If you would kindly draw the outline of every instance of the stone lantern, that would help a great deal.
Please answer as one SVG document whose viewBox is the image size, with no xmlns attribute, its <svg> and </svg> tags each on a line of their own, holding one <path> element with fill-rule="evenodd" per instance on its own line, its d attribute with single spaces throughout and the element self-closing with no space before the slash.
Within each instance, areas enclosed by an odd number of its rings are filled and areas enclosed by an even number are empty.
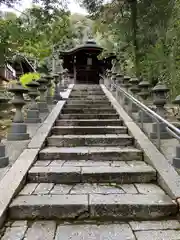
<svg viewBox="0 0 180 240">
<path fill-rule="evenodd" d="M 47 85 L 47 80 L 43 77 L 39 79 L 38 82 L 40 85 L 38 89 L 40 93 L 40 97 L 38 105 L 40 113 L 42 113 L 49 112 L 47 104 L 45 97 L 45 93 L 47 90 L 46 83 Z"/>
<path fill-rule="evenodd" d="M 62 100 L 62 97 L 61 97 L 58 85 L 59 79 L 59 74 L 55 74 L 53 75 L 54 79 L 54 82 L 55 86 L 53 100 L 54 98 L 54 103 L 56 103 L 60 100 Z"/>
<path fill-rule="evenodd" d="M 129 83 L 130 77 L 131 76 L 124 76 L 123 79 L 122 88 L 124 88 L 127 92 L 128 90 L 128 88 L 132 85 Z M 123 105 L 128 105 L 128 99 L 124 94 L 123 101 Z"/>
<path fill-rule="evenodd" d="M 16 108 L 16 112 L 11 126 L 7 136 L 7 139 L 10 141 L 14 141 L 27 140 L 29 139 L 29 135 L 27 132 L 27 127 L 25 123 L 24 122 L 24 117 L 22 111 L 22 107 L 26 104 L 24 99 L 23 96 L 24 93 L 28 93 L 28 89 L 24 88 L 18 81 L 18 83 L 11 86 L 8 91 L 14 94 L 14 98 L 11 102 L 15 107 Z"/>
<path fill-rule="evenodd" d="M 9 162 L 9 160 L 8 156 L 6 156 L 5 146 L 4 145 L 1 141 L 1 135 L 0 138 L 0 168 L 7 166 Z M 0 91 L 0 110 L 2 111 L 7 106 L 8 102 L 9 98 L 8 100 L 4 95 L 3 97 L 3 93 L 2 95 Z"/>
<path fill-rule="evenodd" d="M 139 78 L 133 77 L 129 80 L 130 85 L 131 83 L 130 91 L 134 96 L 135 98 L 137 94 L 140 90 L 138 87 L 139 80 L 137 79 Z M 139 110 L 138 106 L 131 101 L 130 104 L 128 111 L 132 113 L 134 112 L 134 113 L 138 111 Z"/>
<path fill-rule="evenodd" d="M 68 84 L 68 69 L 64 69 L 63 74 L 63 84 L 64 88 L 66 88 Z"/>
<path fill-rule="evenodd" d="M 37 95 L 38 97 L 38 92 L 37 90 L 40 85 L 37 81 L 33 81 L 31 82 L 26 85 L 29 89 L 29 91 L 28 95 L 29 95 L 31 99 L 31 103 L 29 108 L 27 112 L 27 119 L 25 121 L 28 123 L 40 123 L 41 121 L 40 117 L 39 116 L 39 111 L 38 106 L 36 101 Z"/>
<path fill-rule="evenodd" d="M 142 81 L 138 84 L 139 86 L 139 87 L 141 90 L 138 94 L 141 99 L 142 99 L 144 104 L 147 105 L 146 101 L 147 101 L 149 95 L 150 97 L 150 83 L 147 81 Z M 148 116 L 150 115 L 145 114 L 144 112 L 140 110 L 139 113 L 139 121 L 141 121 L 141 118 L 144 123 L 148 123 L 152 122 L 152 119 Z"/>
<path fill-rule="evenodd" d="M 166 85 L 160 82 L 158 82 L 156 86 L 152 89 L 153 95 L 153 103 L 156 107 L 156 113 L 160 115 L 163 119 L 164 117 L 165 119 L 166 111 L 164 107 L 167 101 L 166 98 L 167 98 L 167 94 L 169 91 L 169 90 Z M 166 128 L 165 124 L 161 122 L 160 124 L 159 122 L 160 130 L 160 136 L 162 139 L 166 139 L 170 138 L 170 136 L 167 131 Z M 158 137 L 157 132 L 158 132 L 158 128 L 157 123 L 153 123 L 153 126 L 152 131 L 150 135 L 150 137 L 155 139 L 156 138 Z"/>
<path fill-rule="evenodd" d="M 129 81 L 131 78 L 130 76 L 124 76 L 123 78 L 123 82 L 122 87 L 126 89 L 124 90 L 128 90 L 128 89 L 131 85 Z"/>
<path fill-rule="evenodd" d="M 44 76 L 44 78 L 48 81 L 46 82 L 47 86 L 46 100 L 49 105 L 52 105 L 53 103 L 52 88 L 52 84 L 53 76 L 49 74 Z"/>
<path fill-rule="evenodd" d="M 178 169 L 180 169 L 180 141 L 179 143 L 176 147 L 176 154 L 174 158 L 173 159 L 173 166 Z M 180 95 L 178 95 L 173 102 L 173 103 L 178 105 L 178 115 L 176 117 L 177 120 L 180 121 L 180 111 L 179 113 L 180 109 Z M 175 126 L 179 128 L 179 123 L 180 122 L 174 124 Z"/>
<path fill-rule="evenodd" d="M 134 96 L 138 95 L 136 94 L 139 93 L 140 90 L 138 86 L 139 81 L 138 78 L 134 77 L 132 77 L 129 81 L 129 82 L 131 85 L 130 90 L 133 94 Z"/>
<path fill-rule="evenodd" d="M 112 73 L 111 82 L 111 90 L 113 93 L 116 89 L 116 72 L 114 72 Z"/>
<path fill-rule="evenodd" d="M 179 122 L 180 120 L 180 95 L 178 95 L 173 102 L 174 104 L 178 105 L 178 115 L 177 113 L 176 118 Z"/>
<path fill-rule="evenodd" d="M 121 87 L 123 83 L 123 74 L 118 73 L 117 75 L 116 73 L 116 83 Z"/>
<path fill-rule="evenodd" d="M 58 73 L 58 89 L 59 93 L 63 91 L 62 84 L 62 72 L 58 72 L 57 75 Z"/>
</svg>

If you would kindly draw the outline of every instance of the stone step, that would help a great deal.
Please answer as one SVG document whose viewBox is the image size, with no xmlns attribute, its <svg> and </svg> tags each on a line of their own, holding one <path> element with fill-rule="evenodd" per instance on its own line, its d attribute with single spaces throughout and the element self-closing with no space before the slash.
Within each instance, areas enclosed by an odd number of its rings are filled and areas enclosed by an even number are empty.
<svg viewBox="0 0 180 240">
<path fill-rule="evenodd" d="M 15 199 L 11 204 L 9 208 L 9 215 L 10 219 L 23 220 L 32 219 L 30 220 L 46 219 L 73 220 L 84 219 L 101 220 L 103 216 L 103 221 L 112 220 L 129 220 L 133 219 L 140 220 L 155 220 L 169 216 L 177 214 L 178 208 L 176 204 L 166 195 L 160 194 L 161 195 L 155 194 L 144 195 L 142 194 L 110 194 L 106 195 L 102 194 L 86 194 L 72 195 L 68 194 L 66 195 L 42 195 L 20 196 Z"/>
<path fill-rule="evenodd" d="M 112 109 L 112 107 L 111 103 L 107 103 L 103 104 L 104 103 L 99 104 L 93 103 L 87 103 L 75 104 L 67 103 L 64 105 L 64 109 L 71 109 L 86 108 L 91 108 L 89 109 L 94 108 L 107 108 Z"/>
<path fill-rule="evenodd" d="M 95 100 L 93 101 L 100 100 L 107 100 L 107 97 L 104 95 L 91 95 L 83 96 L 79 95 L 71 96 L 70 94 L 69 98 L 71 99 L 71 98 L 75 100 L 78 99 L 76 100 L 80 99 L 81 101 L 88 100 Z"/>
<path fill-rule="evenodd" d="M 76 160 L 89 160 L 100 161 L 98 160 L 105 161 L 131 161 L 133 160 L 142 161 L 143 157 L 143 155 L 142 151 L 137 149 L 133 147 L 75 147 L 71 148 L 55 147 L 47 147 L 40 151 L 39 156 L 39 160 L 58 160 L 60 159 L 67 160 L 71 159 Z"/>
<path fill-rule="evenodd" d="M 89 91 L 90 90 L 94 91 L 92 90 L 98 91 L 102 91 L 102 88 L 98 85 L 88 85 L 90 84 L 86 85 L 82 85 L 79 84 L 75 85 L 74 84 L 73 91 L 79 90 L 77 91 L 85 91 L 83 90 L 87 91 L 88 90 Z"/>
<path fill-rule="evenodd" d="M 68 99 L 66 102 L 66 104 L 77 104 L 75 105 L 83 104 L 91 104 L 89 105 L 93 104 L 91 105 L 100 104 L 110 104 L 109 100 L 107 99 L 100 100 L 99 98 L 99 100 L 95 100 L 91 99 L 92 100 L 82 99 L 84 100 L 80 99 L 82 100 L 78 99 Z"/>
<path fill-rule="evenodd" d="M 90 90 L 84 91 L 85 90 L 81 91 L 79 91 L 75 90 L 77 91 L 72 91 L 71 94 L 71 96 L 77 96 L 82 95 L 80 96 L 94 95 L 92 96 L 97 95 L 101 95 L 105 96 L 104 92 L 99 90 L 98 91 L 92 90 L 94 91 Z"/>
<path fill-rule="evenodd" d="M 119 115 L 117 114 L 100 114 L 96 113 L 98 114 L 60 114 L 59 119 L 119 119 Z"/>
<path fill-rule="evenodd" d="M 114 183 L 110 182 L 112 183 L 78 183 L 66 184 L 44 183 L 27 183 L 24 187 L 19 194 L 20 196 L 41 195 L 59 195 L 68 194 L 72 195 L 87 194 L 164 194 L 165 196 L 165 192 L 158 185 L 150 183 L 146 183 L 124 184 Z"/>
<path fill-rule="evenodd" d="M 123 126 L 87 126 L 56 126 L 52 128 L 52 134 L 58 135 L 73 134 L 81 134 L 79 135 L 86 134 L 122 134 L 126 134 L 127 132 L 127 127 Z"/>
<path fill-rule="evenodd" d="M 102 126 L 119 126 L 123 125 L 123 121 L 120 119 L 71 119 L 69 120 L 57 120 L 56 123 L 57 126 L 99 126 L 97 127 Z"/>
<path fill-rule="evenodd" d="M 45 166 L 47 167 L 36 166 L 31 168 L 28 174 L 28 182 L 35 183 L 52 183 L 59 184 L 82 183 L 118 183 L 122 184 L 137 183 L 146 183 L 151 182 L 156 180 L 156 171 L 152 167 L 147 165 L 148 166 L 137 166 L 129 167 L 131 166 L 119 167 L 108 166 L 96 167 L 76 167 L 68 166 L 70 167 L 63 166 L 59 167 L 55 166 Z"/>
<path fill-rule="evenodd" d="M 131 146 L 133 143 L 133 138 L 130 136 L 126 134 L 105 134 L 103 135 L 97 134 L 95 135 L 53 135 L 49 137 L 48 136 L 47 142 L 48 146 L 65 147 L 88 146 Z"/>
<path fill-rule="evenodd" d="M 103 113 L 112 114 L 116 114 L 116 110 L 111 107 L 109 108 L 75 108 L 77 109 L 73 108 L 63 108 L 62 112 L 60 113 L 65 114 L 105 114 Z"/>
</svg>

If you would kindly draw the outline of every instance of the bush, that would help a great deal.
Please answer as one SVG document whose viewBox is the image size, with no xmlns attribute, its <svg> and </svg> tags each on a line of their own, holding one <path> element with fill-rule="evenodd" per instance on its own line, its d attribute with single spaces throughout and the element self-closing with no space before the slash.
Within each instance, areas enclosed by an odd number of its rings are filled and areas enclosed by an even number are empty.
<svg viewBox="0 0 180 240">
<path fill-rule="evenodd" d="M 33 81 L 34 80 L 38 80 L 40 78 L 40 74 L 36 72 L 37 73 L 29 73 L 25 74 L 20 77 L 20 81 L 23 86 L 26 87 L 26 83 L 27 84 Z"/>
</svg>

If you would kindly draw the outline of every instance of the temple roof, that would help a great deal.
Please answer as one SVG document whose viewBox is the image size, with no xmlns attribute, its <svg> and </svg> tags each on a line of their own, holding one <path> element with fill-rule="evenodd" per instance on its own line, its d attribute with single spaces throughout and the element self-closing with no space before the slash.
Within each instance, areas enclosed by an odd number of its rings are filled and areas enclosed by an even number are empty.
<svg viewBox="0 0 180 240">
<path fill-rule="evenodd" d="M 98 53 L 99 55 L 103 50 L 103 48 L 97 45 L 95 41 L 93 40 L 89 40 L 84 43 L 86 44 L 79 45 L 67 51 L 60 51 L 60 54 L 61 56 L 66 55 L 73 55 L 78 52 L 82 50 L 91 52 L 91 51 L 94 52 Z"/>
</svg>

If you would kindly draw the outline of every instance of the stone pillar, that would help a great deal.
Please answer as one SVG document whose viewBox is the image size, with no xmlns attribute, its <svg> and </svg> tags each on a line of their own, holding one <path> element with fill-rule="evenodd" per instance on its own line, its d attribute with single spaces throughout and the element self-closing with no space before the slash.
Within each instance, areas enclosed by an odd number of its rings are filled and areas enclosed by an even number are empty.
<svg viewBox="0 0 180 240">
<path fill-rule="evenodd" d="M 1 141 L 1 135 L 0 137 L 0 168 L 6 167 L 8 165 L 9 161 L 8 155 L 7 157 L 6 155 L 5 147 L 4 145 Z M 0 108 L 1 112 L 3 108 L 4 110 L 4 106 L 6 106 L 9 99 L 8 99 L 3 96 L 3 92 L 2 95 L 0 92 Z"/>
<path fill-rule="evenodd" d="M 153 95 L 153 103 L 156 107 L 156 113 L 160 115 L 163 118 L 165 118 L 165 115 L 166 111 L 164 107 L 166 103 L 166 95 L 169 90 L 166 85 L 160 82 L 158 82 L 156 86 L 152 89 Z M 166 129 L 165 124 L 161 122 L 160 124 L 159 122 L 160 132 L 160 138 L 163 139 L 167 139 L 171 138 L 170 133 L 169 135 Z M 154 139 L 158 138 L 158 133 L 157 135 L 158 129 L 158 124 L 153 122 L 152 131 L 150 135 L 151 138 Z"/>
<path fill-rule="evenodd" d="M 130 89 L 129 90 L 131 91 L 129 92 L 133 94 L 133 97 L 137 98 L 137 94 L 140 90 L 138 87 L 139 80 L 137 79 L 139 78 L 134 77 L 130 79 L 129 82 L 131 85 Z M 138 106 L 131 101 L 129 104 L 128 111 L 132 113 L 134 113 L 138 111 L 139 110 Z"/>
<path fill-rule="evenodd" d="M 178 169 L 180 169 L 180 141 L 179 144 L 176 148 L 176 155 L 173 159 L 173 166 Z M 180 121 L 180 95 L 178 95 L 173 102 L 173 103 L 178 105 L 178 114 L 176 115 L 176 119 L 179 121 Z M 173 125 L 179 125 L 179 122 L 175 124 Z M 180 127 L 178 126 L 177 126 L 178 128 Z"/>
<path fill-rule="evenodd" d="M 107 70 L 106 84 L 107 89 L 110 90 L 111 86 L 111 73 L 112 75 L 111 70 Z"/>
<path fill-rule="evenodd" d="M 128 92 L 128 90 L 131 85 L 129 82 L 130 78 L 131 80 L 130 76 L 124 76 L 123 78 L 122 89 L 123 87 L 125 91 Z M 123 105 L 128 105 L 128 97 L 127 99 L 125 95 L 123 98 Z"/>
<path fill-rule="evenodd" d="M 52 81 L 53 77 L 49 74 L 50 75 L 45 75 L 45 77 L 44 77 L 47 81 L 46 80 L 47 87 L 46 100 L 49 105 L 52 105 L 53 103 L 52 88 Z"/>
<path fill-rule="evenodd" d="M 25 103 L 23 96 L 23 93 L 27 93 L 28 91 L 29 90 L 25 88 L 19 83 L 18 83 L 14 85 L 7 91 L 14 93 L 14 98 L 11 102 L 15 107 L 16 108 L 16 112 L 11 126 L 7 136 L 7 139 L 10 141 L 14 141 L 27 140 L 29 139 L 29 135 L 27 132 L 27 127 L 25 123 L 24 124 L 24 119 L 22 111 L 22 107 L 26 104 Z"/>
<path fill-rule="evenodd" d="M 67 88 L 68 84 L 68 69 L 64 69 L 63 76 L 63 85 L 65 89 Z"/>
<path fill-rule="evenodd" d="M 38 95 L 37 89 L 40 85 L 37 81 L 33 81 L 31 82 L 26 85 L 29 89 L 29 91 L 28 95 L 29 95 L 31 99 L 31 103 L 27 112 L 27 119 L 24 121 L 27 123 L 40 123 L 41 121 L 41 119 L 39 115 L 39 111 L 38 106 L 36 100 L 36 99 Z"/>
<path fill-rule="evenodd" d="M 111 82 L 111 91 L 113 94 L 116 90 L 116 85 L 115 87 L 116 83 L 116 73 L 114 72 L 112 73 Z"/>
<path fill-rule="evenodd" d="M 47 104 L 45 97 L 45 93 L 47 90 L 47 89 L 46 85 L 47 81 L 46 79 L 42 77 L 42 78 L 39 79 L 38 82 L 40 85 L 40 87 L 38 89 L 40 93 L 40 97 L 38 105 L 40 113 L 44 113 L 49 112 Z"/>
<path fill-rule="evenodd" d="M 139 87 L 141 90 L 138 94 L 141 99 L 142 99 L 143 103 L 143 104 L 147 105 L 147 100 L 149 95 L 150 97 L 150 83 L 147 81 L 142 81 L 139 83 Z M 141 122 L 147 123 L 151 123 L 152 121 L 152 119 L 148 116 L 150 115 L 144 114 L 146 113 L 140 110 L 138 116 L 139 114 L 138 119 Z"/>
<path fill-rule="evenodd" d="M 58 85 L 59 79 L 59 75 L 58 74 L 54 74 L 53 76 L 54 78 L 54 82 L 55 86 L 53 100 L 54 98 L 54 103 L 56 103 L 60 100 L 62 100 L 62 98 L 59 91 L 59 86 Z"/>
<path fill-rule="evenodd" d="M 180 95 L 178 95 L 173 102 L 174 104 L 178 105 L 178 115 L 177 113 L 176 118 L 179 122 L 180 120 Z"/>
<path fill-rule="evenodd" d="M 64 90 L 62 86 L 62 79 L 63 73 L 62 72 L 58 72 L 59 77 L 58 78 L 59 82 L 58 85 L 58 89 L 59 93 L 63 91 Z"/>
<path fill-rule="evenodd" d="M 116 83 L 121 87 L 122 87 L 123 81 L 123 74 L 118 74 L 120 73 L 116 74 Z"/>
</svg>

